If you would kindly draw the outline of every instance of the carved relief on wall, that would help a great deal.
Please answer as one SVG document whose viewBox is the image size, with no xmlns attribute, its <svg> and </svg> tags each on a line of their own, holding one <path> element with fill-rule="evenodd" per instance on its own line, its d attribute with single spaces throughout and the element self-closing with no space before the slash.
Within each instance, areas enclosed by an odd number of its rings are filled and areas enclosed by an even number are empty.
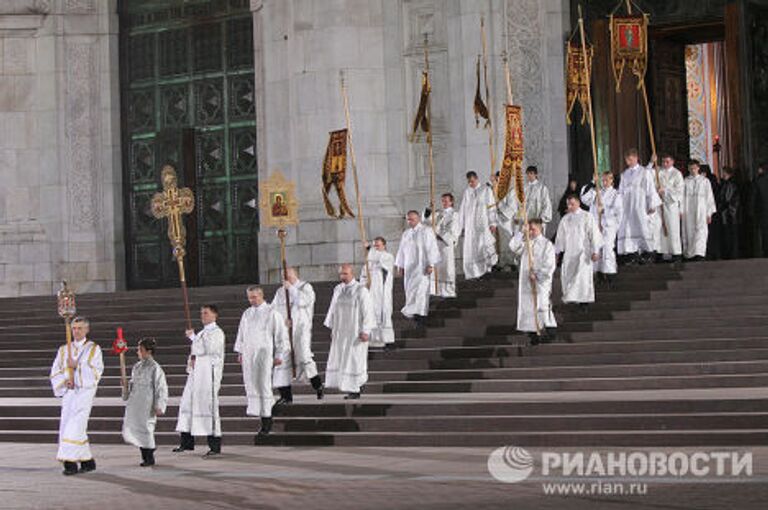
<svg viewBox="0 0 768 510">
<path fill-rule="evenodd" d="M 65 10 L 70 13 L 87 13 L 93 11 L 95 6 L 95 0 L 66 0 L 65 6 Z"/>
<path fill-rule="evenodd" d="M 70 208 L 70 224 L 77 229 L 91 229 L 97 225 L 101 207 L 101 195 L 99 191 L 99 164 L 98 143 L 99 125 L 98 106 L 100 102 L 97 88 L 98 74 L 96 66 L 97 54 L 97 43 L 89 42 L 67 42 L 66 47 L 67 64 L 66 77 L 66 146 L 67 162 L 69 167 L 67 185 Z"/>
</svg>

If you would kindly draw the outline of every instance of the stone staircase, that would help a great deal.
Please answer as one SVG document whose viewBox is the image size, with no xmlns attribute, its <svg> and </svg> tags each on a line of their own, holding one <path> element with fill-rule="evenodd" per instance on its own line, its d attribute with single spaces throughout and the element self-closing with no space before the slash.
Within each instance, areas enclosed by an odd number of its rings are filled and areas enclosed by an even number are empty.
<svg viewBox="0 0 768 510">
<path fill-rule="evenodd" d="M 570 306 L 555 306 L 560 325 L 558 342 L 532 347 L 515 331 L 517 282 L 507 274 L 495 274 L 481 281 L 460 282 L 459 299 L 435 303 L 426 329 L 415 329 L 396 312 L 397 350 L 370 352 L 370 378 L 361 400 L 350 404 L 331 392 L 319 403 L 307 385 L 295 385 L 295 403 L 277 410 L 273 434 L 259 443 L 271 445 L 420 446 L 612 446 L 757 445 L 768 439 L 768 260 L 755 260 L 687 264 L 684 268 L 662 265 L 624 268 L 614 289 L 598 288 L 597 301 L 585 314 Z M 116 326 L 123 326 L 130 340 L 149 334 L 159 339 L 157 358 L 167 372 L 172 400 L 167 415 L 158 422 L 158 443 L 169 445 L 178 441 L 174 429 L 187 352 L 178 288 L 78 296 L 78 310 L 92 320 L 92 337 L 105 349 L 106 368 L 91 418 L 90 431 L 92 443 L 118 443 L 124 406 L 120 399 L 117 359 L 108 353 Z M 55 442 L 57 433 L 59 402 L 52 398 L 47 373 L 63 332 L 53 297 L 0 300 L 0 441 Z M 223 311 L 219 322 L 227 334 L 228 355 L 221 389 L 224 445 L 251 444 L 259 421 L 245 415 L 244 389 L 232 347 L 240 314 L 247 305 L 242 286 L 191 289 L 193 307 L 212 301 Z M 331 335 L 322 325 L 333 283 L 318 283 L 313 347 L 321 372 L 325 366 Z M 402 306 L 401 284 L 396 285 L 395 310 Z M 555 303 L 559 303 L 559 282 L 555 283 Z"/>
</svg>

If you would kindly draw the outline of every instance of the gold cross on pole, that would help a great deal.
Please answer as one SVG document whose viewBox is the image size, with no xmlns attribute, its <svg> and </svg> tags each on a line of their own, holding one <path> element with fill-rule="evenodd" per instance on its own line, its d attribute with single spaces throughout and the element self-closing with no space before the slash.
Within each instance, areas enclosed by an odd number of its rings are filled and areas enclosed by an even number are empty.
<svg viewBox="0 0 768 510">
<path fill-rule="evenodd" d="M 192 328 L 188 294 L 185 276 L 184 263 L 186 236 L 186 230 L 181 216 L 190 213 L 194 210 L 194 194 L 190 188 L 178 188 L 178 181 L 175 169 L 170 165 L 165 165 L 161 172 L 161 180 L 164 190 L 155 194 L 151 202 L 152 215 L 157 219 L 168 218 L 168 237 L 173 248 L 173 255 L 177 262 L 179 270 L 179 277 L 183 293 L 185 313 L 187 324 L 187 330 Z"/>
</svg>

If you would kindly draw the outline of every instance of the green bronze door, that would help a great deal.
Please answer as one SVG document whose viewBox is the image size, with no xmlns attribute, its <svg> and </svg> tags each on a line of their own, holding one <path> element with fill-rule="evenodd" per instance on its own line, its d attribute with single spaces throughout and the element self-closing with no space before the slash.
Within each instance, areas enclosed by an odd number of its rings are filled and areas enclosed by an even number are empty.
<svg viewBox="0 0 768 510">
<path fill-rule="evenodd" d="M 161 166 L 168 162 L 177 168 L 180 184 L 192 188 L 196 198 L 194 217 L 187 219 L 189 281 L 191 285 L 211 285 L 256 282 L 258 277 L 257 250 L 258 214 L 256 137 L 252 21 L 248 0 L 177 1 L 123 0 L 120 5 L 121 35 L 121 74 L 126 255 L 128 288 L 154 288 L 178 285 L 178 276 L 172 260 L 164 223 L 154 219 L 149 209 L 151 194 L 160 189 L 159 176 Z"/>
</svg>

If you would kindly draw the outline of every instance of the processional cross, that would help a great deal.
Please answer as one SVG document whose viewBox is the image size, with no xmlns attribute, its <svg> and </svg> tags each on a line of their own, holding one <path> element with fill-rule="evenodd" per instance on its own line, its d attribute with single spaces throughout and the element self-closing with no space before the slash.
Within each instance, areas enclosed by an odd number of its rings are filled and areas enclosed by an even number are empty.
<svg viewBox="0 0 768 510">
<path fill-rule="evenodd" d="M 151 204 L 152 215 L 157 219 L 168 218 L 168 237 L 171 243 L 173 255 L 177 262 L 179 271 L 179 277 L 183 293 L 185 314 L 188 329 L 192 329 L 191 317 L 189 307 L 189 301 L 185 273 L 184 262 L 186 238 L 186 230 L 183 223 L 182 215 L 190 214 L 194 208 L 194 194 L 190 188 L 178 188 L 178 181 L 175 169 L 170 165 L 165 165 L 161 172 L 161 180 L 164 191 L 154 194 Z"/>
</svg>

